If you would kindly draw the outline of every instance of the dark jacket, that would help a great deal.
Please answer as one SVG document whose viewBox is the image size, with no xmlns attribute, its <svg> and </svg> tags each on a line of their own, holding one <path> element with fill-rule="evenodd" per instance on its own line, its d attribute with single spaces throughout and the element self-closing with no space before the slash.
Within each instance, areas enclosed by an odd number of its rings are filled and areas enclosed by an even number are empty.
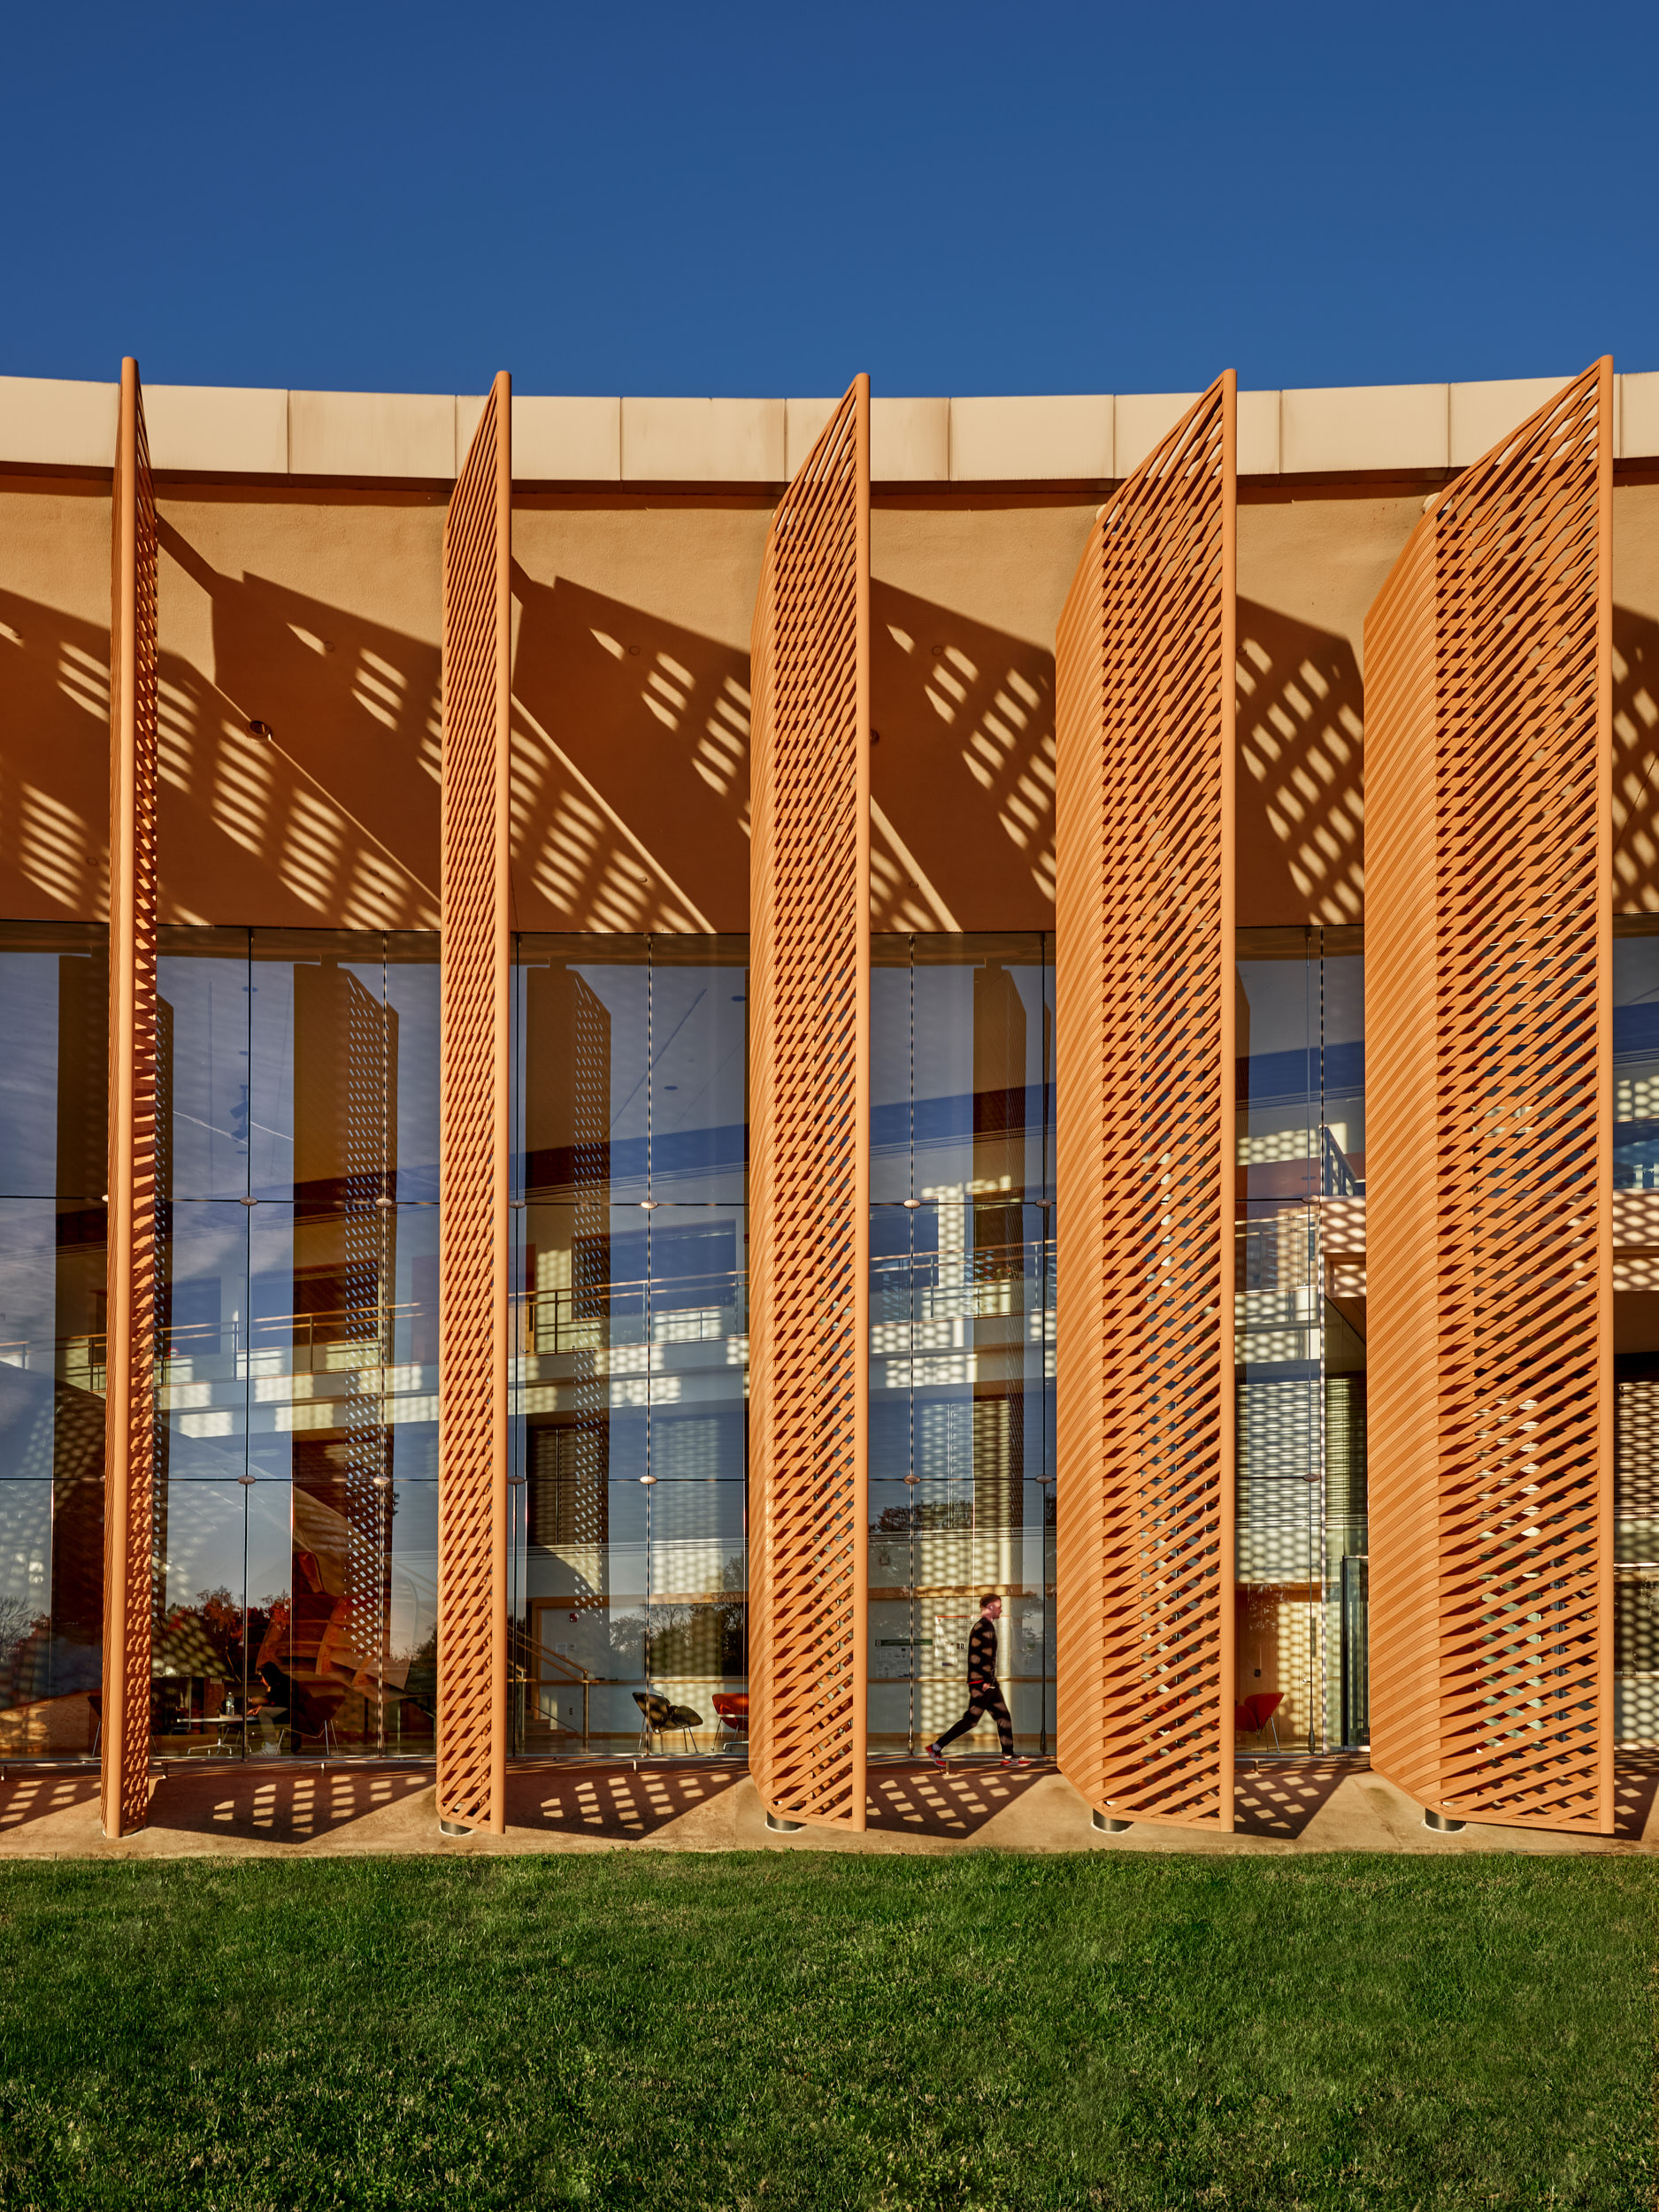
<svg viewBox="0 0 1659 2212">
<path fill-rule="evenodd" d="M 971 1632 L 968 1647 L 967 1677 L 970 1686 L 995 1683 L 996 1672 L 997 1633 L 995 1622 L 983 1613 Z"/>
</svg>

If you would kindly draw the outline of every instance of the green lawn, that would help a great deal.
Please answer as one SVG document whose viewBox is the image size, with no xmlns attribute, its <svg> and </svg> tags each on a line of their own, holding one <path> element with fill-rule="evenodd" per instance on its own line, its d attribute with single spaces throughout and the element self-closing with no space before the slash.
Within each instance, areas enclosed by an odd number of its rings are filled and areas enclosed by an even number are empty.
<svg viewBox="0 0 1659 2212">
<path fill-rule="evenodd" d="M 75 2208 L 605 2207 L 1252 2208 L 1653 2207 L 1653 1983 L 1658 1867 L 1637 1858 L 1317 1858 L 627 1855 L 510 1859 L 0 1864 L 0 2206 Z"/>
</svg>

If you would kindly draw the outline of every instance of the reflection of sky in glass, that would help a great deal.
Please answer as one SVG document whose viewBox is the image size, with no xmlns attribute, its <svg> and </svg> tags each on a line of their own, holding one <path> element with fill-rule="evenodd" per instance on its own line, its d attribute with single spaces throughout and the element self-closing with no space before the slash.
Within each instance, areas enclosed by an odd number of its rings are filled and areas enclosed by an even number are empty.
<svg viewBox="0 0 1659 2212">
<path fill-rule="evenodd" d="M 0 1060 L 0 1196 L 50 1195 L 58 1189 L 57 1089 L 59 1058 L 59 995 L 67 979 L 59 966 L 75 963 L 82 996 L 95 1000 L 106 988 L 104 962 L 80 949 L 92 933 L 78 929 L 30 928 L 26 925 L 10 925 L 0 945 L 0 1033 L 6 1044 Z M 97 1057 L 97 1040 L 89 1041 L 93 1059 Z M 95 1190 L 78 1194 L 98 1198 Z"/>
</svg>

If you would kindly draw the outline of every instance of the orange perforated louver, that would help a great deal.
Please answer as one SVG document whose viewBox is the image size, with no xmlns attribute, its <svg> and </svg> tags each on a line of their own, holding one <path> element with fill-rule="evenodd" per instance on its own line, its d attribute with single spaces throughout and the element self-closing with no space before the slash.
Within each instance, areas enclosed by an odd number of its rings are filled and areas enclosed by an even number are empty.
<svg viewBox="0 0 1659 2212">
<path fill-rule="evenodd" d="M 156 1398 L 157 899 L 157 535 L 155 502 L 137 363 L 129 357 L 122 365 L 112 505 L 109 1025 L 110 1029 L 104 1642 L 102 1663 L 101 1819 L 106 1836 L 122 1836 L 146 1821 L 150 1756 Z"/>
<path fill-rule="evenodd" d="M 1613 1816 L 1610 996 L 1610 363 L 1603 359 L 1432 501 L 1366 618 L 1368 1395 L 1370 1409 L 1370 1665 L 1372 1765 L 1429 1808 L 1456 1818 L 1608 1832 Z"/>
<path fill-rule="evenodd" d="M 1058 628 L 1056 969 L 1058 1123 L 1056 1207 L 1056 1584 L 1058 1758 L 1062 1771 L 1107 1818 L 1233 1827 L 1234 1502 L 1233 789 L 1234 733 L 1235 379 L 1219 380 L 1100 511 Z"/>
<path fill-rule="evenodd" d="M 511 384 L 498 374 L 451 498 L 443 541 L 442 810 L 440 1233 L 437 1804 L 441 1823 L 503 1833 L 506 1727 L 508 1353 L 508 1187 L 511 934 L 509 716 L 511 674 Z"/>
<path fill-rule="evenodd" d="M 869 386 L 857 378 L 779 505 L 767 541 L 753 633 L 750 1061 L 750 1768 L 767 1812 L 782 1819 L 864 1829 L 865 1775 L 869 1174 Z"/>
</svg>

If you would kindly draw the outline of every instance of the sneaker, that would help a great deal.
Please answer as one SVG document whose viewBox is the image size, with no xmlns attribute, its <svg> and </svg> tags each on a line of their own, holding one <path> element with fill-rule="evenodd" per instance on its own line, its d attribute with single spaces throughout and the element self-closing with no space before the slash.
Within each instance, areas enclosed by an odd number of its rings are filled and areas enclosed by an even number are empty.
<svg viewBox="0 0 1659 2212">
<path fill-rule="evenodd" d="M 1001 1760 L 1000 1763 L 1002 1768 L 1028 1768 L 1032 1763 L 1028 1757 L 1010 1755 Z"/>
<path fill-rule="evenodd" d="M 949 1771 L 948 1763 L 938 1742 L 934 1742 L 925 1746 L 925 1755 L 935 1766 L 940 1771 Z"/>
</svg>

